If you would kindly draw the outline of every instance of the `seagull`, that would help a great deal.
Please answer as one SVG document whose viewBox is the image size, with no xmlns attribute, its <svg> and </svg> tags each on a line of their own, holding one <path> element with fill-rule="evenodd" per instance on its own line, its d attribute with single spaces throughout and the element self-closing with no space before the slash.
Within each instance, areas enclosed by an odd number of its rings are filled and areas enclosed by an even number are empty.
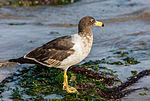
<svg viewBox="0 0 150 101">
<path fill-rule="evenodd" d="M 85 16 L 79 21 L 78 28 L 78 32 L 79 33 L 68 36 L 63 36 L 55 39 L 33 50 L 23 57 L 27 59 L 33 60 L 38 63 L 48 67 L 52 67 L 59 68 L 64 70 L 64 77 L 63 86 L 63 90 L 65 90 L 69 93 L 76 93 L 78 92 L 75 88 L 68 85 L 67 69 L 73 65 L 74 65 L 80 62 L 87 57 L 90 52 L 92 46 L 93 40 L 92 28 L 93 26 L 97 26 L 104 27 L 104 25 L 102 22 L 96 21 L 93 17 L 89 16 Z"/>
</svg>

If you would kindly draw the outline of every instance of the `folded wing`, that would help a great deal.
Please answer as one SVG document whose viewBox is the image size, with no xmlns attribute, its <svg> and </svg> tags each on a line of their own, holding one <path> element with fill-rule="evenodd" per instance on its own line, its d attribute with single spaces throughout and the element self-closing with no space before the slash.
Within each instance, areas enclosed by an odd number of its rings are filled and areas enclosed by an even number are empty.
<svg viewBox="0 0 150 101">
<path fill-rule="evenodd" d="M 74 45 L 74 43 L 72 43 L 71 38 L 71 36 L 63 36 L 65 37 L 61 37 L 53 40 L 47 43 L 42 46 L 35 49 L 26 55 L 25 58 L 27 58 L 35 61 L 42 64 L 49 66 L 53 66 L 55 67 L 60 65 L 62 61 L 75 52 L 74 51 L 72 48 Z"/>
</svg>

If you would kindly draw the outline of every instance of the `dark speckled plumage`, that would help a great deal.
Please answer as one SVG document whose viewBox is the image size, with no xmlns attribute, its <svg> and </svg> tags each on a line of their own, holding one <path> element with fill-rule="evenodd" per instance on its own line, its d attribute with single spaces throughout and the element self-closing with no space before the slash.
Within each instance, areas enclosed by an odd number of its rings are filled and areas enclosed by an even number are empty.
<svg viewBox="0 0 150 101">
<path fill-rule="evenodd" d="M 47 43 L 42 46 L 35 49 L 26 55 L 26 58 L 30 58 L 36 60 L 36 61 L 47 65 L 54 66 L 59 66 L 61 62 L 62 61 L 69 56 L 74 53 L 74 50 L 70 48 L 74 47 L 72 46 L 75 44 L 71 42 L 71 36 L 64 36 L 59 38 L 58 38 L 51 41 Z"/>
</svg>

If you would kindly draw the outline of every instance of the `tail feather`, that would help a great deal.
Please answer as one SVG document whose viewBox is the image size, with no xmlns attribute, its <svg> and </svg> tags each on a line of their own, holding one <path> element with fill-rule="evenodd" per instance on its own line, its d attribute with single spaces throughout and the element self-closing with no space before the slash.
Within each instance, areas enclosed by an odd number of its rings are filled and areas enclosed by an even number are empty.
<svg viewBox="0 0 150 101">
<path fill-rule="evenodd" d="M 0 62 L 0 67 L 11 66 L 22 64 L 38 64 L 36 62 L 32 60 L 26 59 L 23 57 L 19 57 L 21 58 L 13 59 L 9 59 L 8 61 Z"/>
<path fill-rule="evenodd" d="M 13 59 L 7 60 L 10 62 L 16 62 L 22 64 L 36 64 L 38 63 L 33 60 L 27 59 L 23 57 L 19 57 L 21 58 Z"/>
<path fill-rule="evenodd" d="M 0 62 L 0 67 L 4 67 L 17 65 L 19 64 L 15 62 L 3 61 L 5 62 Z"/>
</svg>

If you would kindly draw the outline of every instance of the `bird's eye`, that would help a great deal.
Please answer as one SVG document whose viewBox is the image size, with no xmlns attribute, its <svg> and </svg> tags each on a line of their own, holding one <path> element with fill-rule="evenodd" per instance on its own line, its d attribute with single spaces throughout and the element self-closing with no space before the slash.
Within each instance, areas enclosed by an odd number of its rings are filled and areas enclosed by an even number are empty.
<svg viewBox="0 0 150 101">
<path fill-rule="evenodd" d="M 89 20 L 93 23 L 94 23 L 94 19 Z"/>
</svg>

